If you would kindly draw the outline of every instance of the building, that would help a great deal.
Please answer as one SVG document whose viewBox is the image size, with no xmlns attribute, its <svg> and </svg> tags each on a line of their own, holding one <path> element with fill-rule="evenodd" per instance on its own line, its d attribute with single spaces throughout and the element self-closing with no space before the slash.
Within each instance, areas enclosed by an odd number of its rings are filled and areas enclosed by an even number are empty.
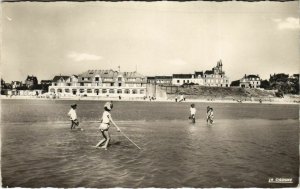
<svg viewBox="0 0 300 189">
<path fill-rule="evenodd" d="M 156 84 L 161 85 L 166 85 L 164 86 L 168 85 L 172 85 L 172 76 L 155 76 L 155 80 Z"/>
<path fill-rule="evenodd" d="M 13 81 L 11 82 L 12 88 L 13 89 L 15 89 L 22 86 L 22 82 L 20 81 Z"/>
<path fill-rule="evenodd" d="M 172 85 L 172 76 L 148 76 L 147 79 L 147 83 L 149 84 L 164 85 L 164 86 L 168 85 Z"/>
<path fill-rule="evenodd" d="M 147 76 L 146 79 L 147 79 L 147 83 L 150 84 L 155 84 L 156 83 L 155 78 L 155 76 Z"/>
<path fill-rule="evenodd" d="M 26 87 L 31 88 L 34 86 L 36 86 L 38 83 L 37 77 L 32 75 L 33 76 L 30 76 L 28 75 L 25 81 L 25 83 Z"/>
<path fill-rule="evenodd" d="M 41 85 L 51 85 L 52 84 L 52 80 L 41 80 Z"/>
<path fill-rule="evenodd" d="M 204 72 L 203 71 L 199 72 L 201 71 L 195 71 L 194 76 L 191 82 L 195 84 L 197 84 L 203 86 L 204 84 L 204 78 L 203 80 Z"/>
<path fill-rule="evenodd" d="M 224 87 L 229 87 L 230 83 L 229 84 L 229 79 L 225 74 L 225 73 L 222 69 L 223 66 L 222 61 L 223 60 L 221 60 L 217 62 L 217 66 L 212 68 L 212 70 L 206 70 L 203 75 L 204 83 L 205 86 L 209 86 Z"/>
<path fill-rule="evenodd" d="M 144 97 L 146 93 L 146 84 L 147 82 L 146 77 L 136 72 L 120 72 L 112 70 L 89 70 L 81 74 L 69 76 L 55 76 L 53 80 L 52 84 L 49 88 L 49 92 L 58 94 L 64 96 L 97 96 L 116 97 L 120 96 L 137 97 Z"/>
<path fill-rule="evenodd" d="M 240 84 L 239 86 L 243 88 L 260 88 L 261 82 L 261 77 L 260 79 L 259 75 L 246 75 L 246 73 L 242 79 L 240 79 Z"/>
<path fill-rule="evenodd" d="M 172 85 L 176 85 L 178 86 L 180 85 L 187 84 L 191 83 L 193 78 L 194 78 L 194 75 L 192 74 L 173 74 L 172 77 Z"/>
<path fill-rule="evenodd" d="M 173 74 L 172 79 L 172 85 L 176 85 L 179 86 L 185 84 L 196 84 L 202 86 L 208 86 L 225 87 L 229 87 L 229 79 L 225 74 L 225 73 L 222 69 L 223 65 L 221 60 L 218 62 L 216 67 L 212 68 L 212 70 L 200 71 L 195 71 L 194 74 Z"/>
</svg>

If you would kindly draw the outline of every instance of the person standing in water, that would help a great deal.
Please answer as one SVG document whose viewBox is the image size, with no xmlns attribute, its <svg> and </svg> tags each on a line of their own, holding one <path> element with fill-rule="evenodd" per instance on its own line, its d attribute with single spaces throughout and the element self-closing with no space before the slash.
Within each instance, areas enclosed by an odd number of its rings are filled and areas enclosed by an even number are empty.
<svg viewBox="0 0 300 189">
<path fill-rule="evenodd" d="M 77 109 L 77 104 L 73 104 L 72 106 L 71 104 L 71 108 L 69 112 L 68 113 L 69 118 L 70 116 L 71 124 L 71 130 L 76 128 L 76 126 L 79 126 L 79 122 L 77 118 L 76 107 Z M 81 130 L 83 130 L 82 128 Z"/>
<path fill-rule="evenodd" d="M 207 124 L 213 124 L 213 121 L 214 117 L 213 108 L 212 108 L 208 106 L 207 109 Z"/>
<path fill-rule="evenodd" d="M 190 111 L 190 117 L 188 118 L 192 119 L 192 123 L 195 123 L 195 119 L 196 109 L 194 104 L 191 104 Z"/>
<path fill-rule="evenodd" d="M 114 105 L 110 102 L 107 102 L 104 106 L 104 111 L 102 115 L 101 124 L 100 122 L 99 130 L 101 131 L 103 138 L 102 140 L 97 143 L 95 147 L 97 148 L 104 144 L 101 148 L 104 148 L 106 151 L 110 140 L 110 135 L 108 131 L 111 123 L 116 127 L 118 132 L 120 132 L 120 130 L 113 120 L 111 116 L 110 111 L 112 110 L 113 106 Z"/>
</svg>

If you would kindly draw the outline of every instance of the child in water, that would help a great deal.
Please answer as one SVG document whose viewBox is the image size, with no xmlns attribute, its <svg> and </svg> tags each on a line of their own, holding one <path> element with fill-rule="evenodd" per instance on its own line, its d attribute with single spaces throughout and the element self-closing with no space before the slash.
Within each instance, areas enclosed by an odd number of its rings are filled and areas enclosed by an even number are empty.
<svg viewBox="0 0 300 189">
<path fill-rule="evenodd" d="M 208 124 L 212 124 L 213 122 L 214 115 L 213 112 L 213 108 L 212 108 L 208 106 L 207 109 L 207 122 Z"/>
<path fill-rule="evenodd" d="M 71 131 L 74 127 L 74 130 L 76 126 L 79 126 L 79 121 L 77 120 L 77 116 L 76 112 L 77 104 L 73 104 L 72 106 L 71 104 L 71 108 L 69 112 L 68 113 L 69 118 L 70 116 L 71 124 Z"/>
<path fill-rule="evenodd" d="M 192 123 L 195 123 L 195 119 L 196 109 L 194 104 L 191 104 L 190 111 L 190 117 L 188 118 L 192 119 Z"/>
<path fill-rule="evenodd" d="M 116 127 L 118 132 L 120 132 L 120 130 L 113 120 L 111 116 L 110 111 L 112 110 L 113 106 L 114 105 L 110 102 L 107 102 L 104 106 L 104 110 L 101 121 L 99 128 L 100 132 L 101 131 L 103 138 L 100 142 L 97 143 L 95 147 L 97 148 L 104 143 L 104 145 L 100 148 L 105 148 L 103 149 L 107 150 L 107 147 L 110 140 L 110 136 L 108 131 L 111 123 Z"/>
</svg>

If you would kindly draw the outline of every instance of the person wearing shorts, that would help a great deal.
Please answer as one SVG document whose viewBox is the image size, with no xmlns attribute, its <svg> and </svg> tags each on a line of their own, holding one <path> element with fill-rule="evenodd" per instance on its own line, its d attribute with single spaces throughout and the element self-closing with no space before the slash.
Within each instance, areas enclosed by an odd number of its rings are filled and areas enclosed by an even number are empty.
<svg viewBox="0 0 300 189">
<path fill-rule="evenodd" d="M 104 111 L 102 115 L 101 124 L 100 122 L 99 130 L 101 131 L 103 138 L 100 142 L 97 143 L 95 147 L 97 148 L 104 144 L 101 148 L 105 148 L 103 149 L 107 150 L 107 147 L 110 140 L 110 136 L 109 131 L 110 123 L 111 123 L 116 127 L 118 132 L 120 132 L 120 130 L 115 123 L 112 118 L 110 113 L 111 109 L 112 111 L 113 105 L 111 102 L 107 102 L 104 106 Z"/>
</svg>

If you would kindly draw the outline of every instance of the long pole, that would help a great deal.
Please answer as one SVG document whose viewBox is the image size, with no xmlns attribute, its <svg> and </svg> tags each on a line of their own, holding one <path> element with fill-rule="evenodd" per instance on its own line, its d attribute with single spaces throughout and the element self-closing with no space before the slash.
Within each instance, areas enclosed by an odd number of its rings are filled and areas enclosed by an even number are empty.
<svg viewBox="0 0 300 189">
<path fill-rule="evenodd" d="M 139 149 L 141 150 L 141 148 L 128 137 L 124 134 L 126 133 L 124 133 L 121 131 L 120 131 L 123 136 L 124 136 L 131 142 Z"/>
</svg>

